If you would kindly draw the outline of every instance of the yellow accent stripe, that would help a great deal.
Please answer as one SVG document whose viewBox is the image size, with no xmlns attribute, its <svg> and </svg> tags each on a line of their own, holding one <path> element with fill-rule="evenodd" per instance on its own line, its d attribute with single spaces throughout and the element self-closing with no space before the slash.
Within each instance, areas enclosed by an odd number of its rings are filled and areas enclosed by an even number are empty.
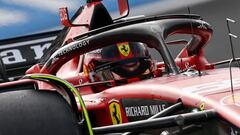
<svg viewBox="0 0 240 135">
<path fill-rule="evenodd" d="M 83 111 L 84 116 L 86 121 L 89 132 L 90 135 L 93 135 L 93 132 L 91 124 L 87 110 L 83 100 L 80 94 L 76 89 L 75 87 L 74 87 L 68 82 L 55 76 L 49 75 L 41 75 L 37 74 L 39 75 L 30 75 L 31 78 L 36 79 L 48 79 L 52 80 L 51 79 L 59 82 L 63 84 L 69 88 L 77 97 L 81 106 L 81 107 Z"/>
</svg>

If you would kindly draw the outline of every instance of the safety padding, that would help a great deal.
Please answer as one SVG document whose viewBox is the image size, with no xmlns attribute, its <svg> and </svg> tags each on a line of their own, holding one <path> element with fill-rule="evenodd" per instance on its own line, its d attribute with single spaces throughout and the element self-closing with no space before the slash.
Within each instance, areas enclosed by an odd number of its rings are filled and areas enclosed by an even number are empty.
<svg viewBox="0 0 240 135">
<path fill-rule="evenodd" d="M 81 135 L 80 130 L 76 116 L 69 105 L 66 101 L 61 95 L 56 92 L 52 91 L 47 91 L 25 90 L 16 91 L 1 93 L 0 96 L 0 135 Z"/>
</svg>

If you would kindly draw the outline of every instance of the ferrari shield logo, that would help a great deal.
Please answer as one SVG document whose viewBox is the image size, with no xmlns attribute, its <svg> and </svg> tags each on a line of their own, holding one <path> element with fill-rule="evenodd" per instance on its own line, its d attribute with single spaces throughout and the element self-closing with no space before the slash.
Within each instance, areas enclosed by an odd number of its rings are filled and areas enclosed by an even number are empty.
<svg viewBox="0 0 240 135">
<path fill-rule="evenodd" d="M 117 44 L 119 52 L 124 56 L 127 57 L 130 53 L 131 52 L 128 42 L 125 42 Z"/>
<path fill-rule="evenodd" d="M 112 122 L 114 125 L 117 124 L 121 124 L 122 123 L 122 119 L 120 106 L 118 102 L 113 101 L 113 103 L 112 101 L 109 105 L 109 109 L 112 121 Z"/>
</svg>

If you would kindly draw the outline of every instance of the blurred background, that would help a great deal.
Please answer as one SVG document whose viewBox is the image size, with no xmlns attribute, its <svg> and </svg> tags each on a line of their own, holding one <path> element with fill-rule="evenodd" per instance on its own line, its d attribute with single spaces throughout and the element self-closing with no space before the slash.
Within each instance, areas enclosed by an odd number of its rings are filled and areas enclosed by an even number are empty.
<svg viewBox="0 0 240 135">
<path fill-rule="evenodd" d="M 63 27 L 60 25 L 59 8 L 62 7 L 68 7 L 70 18 L 74 14 L 81 5 L 85 4 L 85 1 L 81 0 L 48 0 L 50 1 L 42 0 L 0 0 L 0 56 L 2 57 L 3 61 L 7 68 L 12 68 L 32 65 L 39 59 L 50 45 L 52 40 L 54 40 L 59 32 Z M 129 0 L 130 10 L 130 16 L 144 15 L 147 16 L 173 14 L 188 14 L 188 7 L 191 14 L 199 14 L 203 19 L 211 24 L 214 30 L 214 33 L 211 41 L 205 48 L 205 54 L 210 62 L 214 62 L 231 58 L 230 44 L 227 29 L 226 18 L 230 18 L 236 21 L 236 23 L 231 23 L 230 26 L 232 33 L 238 36 L 240 35 L 240 7 L 239 9 L 240 1 L 238 0 Z M 104 0 L 104 4 L 114 17 L 117 11 L 116 0 L 111 0 Z M 233 39 L 234 49 L 237 57 L 240 57 L 240 51 L 239 38 Z M 176 55 L 181 47 L 174 47 L 172 53 Z"/>
<path fill-rule="evenodd" d="M 86 4 L 86 0 L 48 0 L 50 1 L 44 0 L 0 0 L 0 40 L 3 39 L 32 34 L 36 33 L 49 31 L 54 30 L 58 30 L 62 28 L 60 24 L 59 9 L 61 7 L 68 7 L 69 12 L 71 17 L 78 9 L 82 5 Z M 164 0 L 129 0 L 129 4 L 132 11 L 132 15 L 137 15 L 135 14 L 142 13 L 138 10 L 134 10 L 139 8 L 141 12 L 142 8 L 141 7 L 146 4 L 149 6 L 154 5 L 156 2 L 161 5 L 161 1 L 166 1 Z M 117 0 L 104 0 L 103 2 L 106 7 L 110 12 L 114 14 L 117 9 Z"/>
</svg>

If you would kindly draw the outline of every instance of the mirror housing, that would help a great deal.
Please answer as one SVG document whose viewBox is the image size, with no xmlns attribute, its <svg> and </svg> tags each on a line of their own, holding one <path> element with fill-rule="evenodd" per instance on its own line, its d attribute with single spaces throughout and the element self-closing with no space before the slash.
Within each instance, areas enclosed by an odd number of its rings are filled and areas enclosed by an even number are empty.
<svg viewBox="0 0 240 135">
<path fill-rule="evenodd" d="M 61 24 L 67 27 L 85 26 L 90 26 L 87 24 L 72 24 L 71 19 L 70 21 L 67 7 L 61 7 L 63 8 L 59 8 L 59 12 L 60 16 Z M 129 7 L 128 0 L 118 0 L 118 8 L 120 16 L 120 17 L 114 19 L 114 20 L 118 20 L 126 17 L 129 15 Z M 95 2 L 99 2 L 103 0 L 90 0 L 92 1 L 88 1 L 88 3 Z"/>
<path fill-rule="evenodd" d="M 68 13 L 68 9 L 65 7 L 59 9 L 60 18 L 62 25 L 66 26 L 67 27 L 73 27 L 73 24 L 70 22 Z"/>
<path fill-rule="evenodd" d="M 128 0 L 118 0 L 118 4 L 120 15 L 121 17 L 119 18 L 122 18 L 128 16 L 129 12 L 129 7 Z"/>
<path fill-rule="evenodd" d="M 70 21 L 67 7 L 61 7 L 63 8 L 59 8 L 59 13 L 62 26 L 63 25 L 67 27 L 71 27 L 82 26 L 88 26 L 88 24 L 72 24 L 72 22 Z"/>
</svg>

